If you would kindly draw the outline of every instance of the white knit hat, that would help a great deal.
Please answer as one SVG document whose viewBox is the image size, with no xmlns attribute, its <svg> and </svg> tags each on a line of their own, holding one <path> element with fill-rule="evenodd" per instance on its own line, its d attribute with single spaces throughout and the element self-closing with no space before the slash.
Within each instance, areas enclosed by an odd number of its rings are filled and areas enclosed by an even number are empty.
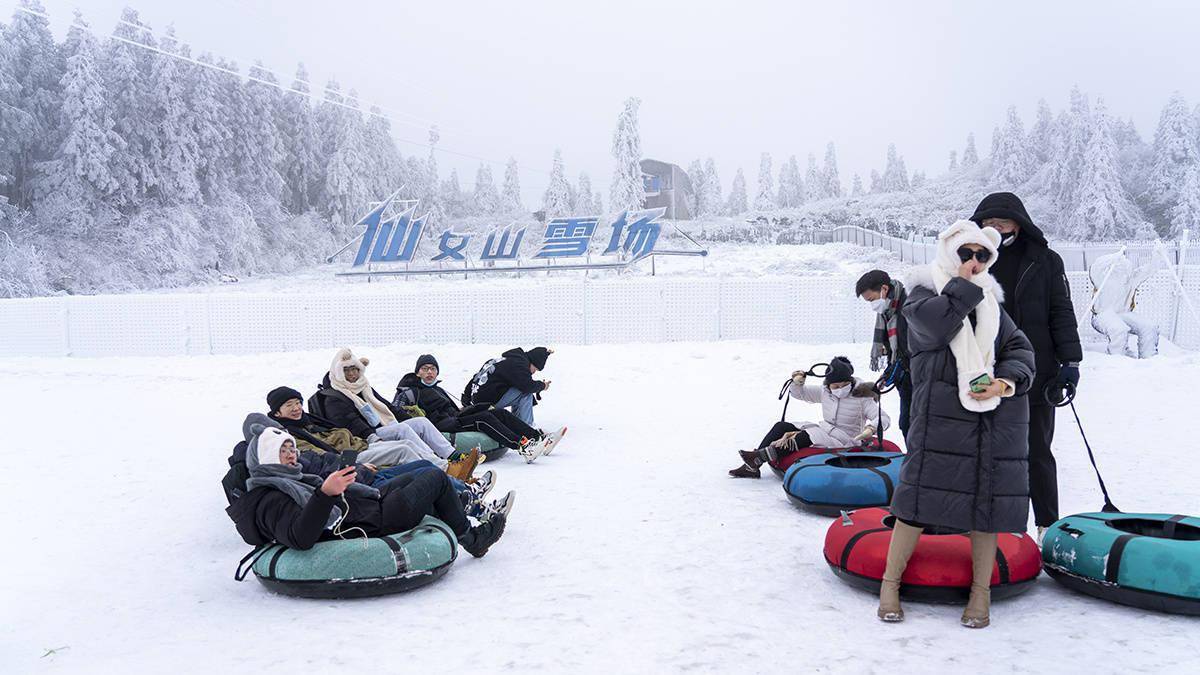
<svg viewBox="0 0 1200 675">
<path fill-rule="evenodd" d="M 975 244 L 983 247 L 991 253 L 991 258 L 984 265 L 985 273 L 998 259 L 1001 236 L 997 230 L 990 227 L 982 228 L 969 220 L 959 220 L 938 235 L 938 245 L 936 259 L 938 265 L 952 276 L 956 275 L 962 263 L 957 253 L 958 249 L 967 244 Z"/>
<path fill-rule="evenodd" d="M 257 457 L 259 465 L 276 464 L 281 464 L 280 457 L 280 449 L 284 442 L 290 440 L 295 447 L 295 439 L 289 434 L 281 429 L 274 427 L 266 427 L 260 434 L 257 440 Z"/>
</svg>

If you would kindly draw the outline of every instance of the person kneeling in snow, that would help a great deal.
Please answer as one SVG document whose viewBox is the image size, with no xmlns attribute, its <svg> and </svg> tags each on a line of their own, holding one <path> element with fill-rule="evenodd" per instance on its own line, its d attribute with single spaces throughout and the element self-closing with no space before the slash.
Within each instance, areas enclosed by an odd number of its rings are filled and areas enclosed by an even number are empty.
<svg viewBox="0 0 1200 675">
<path fill-rule="evenodd" d="M 446 474 L 435 471 L 412 472 L 389 481 L 378 489 L 356 483 L 354 466 L 334 472 L 324 479 L 303 473 L 299 466 L 294 437 L 277 428 L 254 425 L 251 430 L 254 436 L 247 449 L 247 466 L 250 476 L 246 483 L 247 492 L 228 507 L 227 512 L 243 539 L 252 547 L 277 542 L 289 548 L 307 550 L 319 541 L 341 537 L 356 528 L 367 538 L 400 533 L 412 529 L 427 515 L 437 517 L 447 524 L 457 536 L 463 548 L 476 557 L 482 557 L 501 536 L 506 524 L 506 514 L 493 513 L 473 528 Z"/>
<path fill-rule="evenodd" d="M 518 451 L 529 463 L 543 454 L 548 454 L 561 434 L 547 434 L 527 424 L 508 410 L 485 403 L 471 405 L 464 409 L 441 387 L 438 378 L 440 367 L 434 355 L 425 354 L 418 357 L 414 372 L 407 374 L 400 380 L 392 404 L 397 408 L 418 407 L 439 430 L 446 433 L 481 432 L 503 446 Z"/>
<path fill-rule="evenodd" d="M 355 357 L 350 349 L 342 348 L 337 353 L 318 390 L 310 402 L 310 408 L 321 411 L 332 425 L 349 429 L 355 436 L 366 439 L 370 444 L 379 441 L 408 441 L 418 448 L 422 459 L 427 459 L 442 468 L 456 449 L 429 420 L 423 417 L 413 417 L 394 407 L 374 390 L 364 374 L 369 359 Z M 448 473 L 462 480 L 469 480 L 479 457 L 479 448 L 475 447 L 465 460 L 447 469 Z"/>
<path fill-rule="evenodd" d="M 853 377 L 853 365 L 845 356 L 838 356 L 832 360 L 823 385 L 807 384 L 805 371 L 795 371 L 787 392 L 793 397 L 808 402 L 822 404 L 823 419 L 820 423 L 804 422 L 798 427 L 786 421 L 776 423 L 755 449 L 738 451 L 744 464 L 728 472 L 731 476 L 741 478 L 759 478 L 761 465 L 778 454 L 813 446 L 830 448 L 849 447 L 868 439 L 879 430 L 889 427 L 890 419 L 881 409 L 872 384 Z"/>
</svg>

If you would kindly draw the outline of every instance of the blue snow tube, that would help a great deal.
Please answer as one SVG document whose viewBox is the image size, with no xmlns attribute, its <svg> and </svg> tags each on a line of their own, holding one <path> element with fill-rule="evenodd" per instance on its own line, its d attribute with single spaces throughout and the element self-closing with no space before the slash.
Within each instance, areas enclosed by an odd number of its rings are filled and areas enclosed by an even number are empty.
<svg viewBox="0 0 1200 675">
<path fill-rule="evenodd" d="M 1140 608 L 1180 614 L 1200 615 L 1200 518 L 1180 515 L 1100 512 L 1072 515 L 1059 520 L 1045 531 L 1042 546 L 1044 569 L 1057 581 L 1071 589 L 1103 599 Z"/>
<path fill-rule="evenodd" d="M 837 451 L 808 457 L 793 464 L 783 478 L 783 488 L 789 499 L 797 506 L 822 515 L 835 516 L 841 511 L 890 505 L 904 454 L 889 452 L 853 452 Z"/>
</svg>

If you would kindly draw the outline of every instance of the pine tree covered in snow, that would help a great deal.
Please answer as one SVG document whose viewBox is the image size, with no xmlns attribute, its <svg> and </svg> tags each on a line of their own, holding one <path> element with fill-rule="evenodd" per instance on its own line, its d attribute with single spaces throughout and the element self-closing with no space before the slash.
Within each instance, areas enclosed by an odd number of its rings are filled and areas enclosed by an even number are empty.
<svg viewBox="0 0 1200 675">
<path fill-rule="evenodd" d="M 926 182 L 926 177 L 923 171 L 914 171 L 910 183 L 910 188 L 915 190 L 923 186 Z"/>
<path fill-rule="evenodd" d="M 501 214 L 501 198 L 493 179 L 492 168 L 485 163 L 481 163 L 476 173 L 476 179 L 471 201 L 471 212 L 477 215 L 490 216 Z"/>
<path fill-rule="evenodd" d="M 1052 178 L 1049 187 L 1052 196 L 1061 209 L 1072 208 L 1076 201 L 1077 184 L 1083 174 L 1084 158 L 1090 139 L 1090 134 L 1093 127 L 1089 102 L 1077 86 L 1071 90 L 1070 108 L 1062 114 L 1059 124 L 1062 141 L 1056 144 L 1056 155 L 1053 159 Z"/>
<path fill-rule="evenodd" d="M 1193 164 L 1188 170 L 1183 183 L 1179 191 L 1177 202 L 1172 208 L 1170 214 L 1171 218 L 1168 236 L 1173 239 L 1181 238 L 1184 230 L 1189 230 L 1194 233 L 1200 231 L 1200 164 Z"/>
<path fill-rule="evenodd" d="M 518 164 L 515 158 L 510 158 L 506 165 L 504 181 L 501 196 L 501 214 L 513 215 L 524 210 L 521 201 L 521 193 Z"/>
<path fill-rule="evenodd" d="M 299 64 L 289 92 L 283 96 L 275 116 L 285 160 L 283 169 L 284 187 L 284 204 L 293 213 L 304 213 L 316 206 L 319 186 L 318 178 L 324 173 L 321 163 L 319 133 L 316 119 L 309 96 L 310 88 L 308 73 L 304 65 Z"/>
<path fill-rule="evenodd" d="M 796 156 L 792 155 L 781 167 L 778 191 L 778 202 L 780 207 L 787 208 L 797 208 L 806 201 L 805 187 Z"/>
<path fill-rule="evenodd" d="M 110 169 L 117 184 L 116 203 L 118 207 L 128 211 L 140 206 L 143 198 L 158 182 L 152 161 L 159 153 L 151 103 L 150 81 L 147 76 L 145 52 L 127 42 L 114 40 L 109 42 L 104 59 L 105 87 L 110 97 L 108 105 L 114 120 L 114 131 L 125 143 L 114 155 Z M 138 13 L 127 7 L 112 34 L 127 41 L 139 42 L 143 32 L 134 26 L 140 25 Z"/>
<path fill-rule="evenodd" d="M 725 209 L 722 193 L 722 188 L 714 159 L 710 157 L 705 162 L 705 180 L 706 198 L 702 201 L 708 210 L 702 211 L 701 215 L 711 216 L 723 213 Z"/>
<path fill-rule="evenodd" d="M 883 185 L 883 180 L 878 171 L 873 169 L 870 175 L 870 193 L 880 193 L 885 191 Z"/>
<path fill-rule="evenodd" d="M 744 175 L 741 168 L 739 168 L 733 181 L 727 206 L 727 213 L 732 216 L 742 215 L 748 211 L 748 200 Z"/>
<path fill-rule="evenodd" d="M 55 44 L 46 18 L 18 10 L 13 15 L 11 22 L 0 31 L 0 55 L 6 75 L 0 77 L 0 149 L 6 150 L 0 161 L 0 176 L 9 176 L 9 181 L 0 180 L 0 195 L 19 208 L 30 207 L 37 163 L 50 159 L 59 142 L 53 132 L 58 127 L 61 102 L 60 85 L 65 69 L 59 47 Z M 33 12 L 44 13 L 45 9 L 39 0 L 21 0 L 20 6 Z"/>
<path fill-rule="evenodd" d="M 1031 177 L 1034 163 L 1027 151 L 1027 139 L 1016 106 L 1009 106 L 1006 125 L 998 134 L 995 150 L 992 157 L 992 184 L 1003 190 L 1014 191 Z"/>
<path fill-rule="evenodd" d="M 578 181 L 578 187 L 576 196 L 573 202 L 573 214 L 580 215 L 588 215 L 593 213 L 594 205 L 594 201 L 590 178 L 586 172 L 581 172 Z"/>
<path fill-rule="evenodd" d="M 1085 152 L 1082 171 L 1075 193 L 1076 199 L 1069 212 L 1061 235 L 1067 238 L 1081 240 L 1110 239 L 1126 237 L 1137 231 L 1141 220 L 1136 207 L 1126 195 L 1116 170 L 1117 149 L 1110 132 L 1110 123 L 1102 101 L 1097 101 L 1096 109 L 1090 116 L 1089 143 Z"/>
<path fill-rule="evenodd" d="M 840 198 L 843 194 L 842 186 L 837 165 L 836 153 L 834 143 L 829 141 L 826 150 L 822 175 L 824 182 L 824 188 L 823 192 L 826 197 Z"/>
<path fill-rule="evenodd" d="M 761 154 L 758 181 L 758 190 L 755 199 L 754 206 L 755 210 L 768 211 L 776 208 L 772 170 L 772 159 L 769 153 L 765 152 Z"/>
<path fill-rule="evenodd" d="M 697 216 L 708 211 L 710 208 L 706 202 L 708 196 L 706 181 L 707 177 L 703 168 L 703 164 L 700 159 L 695 159 L 689 165 L 687 171 L 688 177 L 692 186 L 693 193 L 690 199 L 690 204 L 692 215 Z"/>
<path fill-rule="evenodd" d="M 1035 166 L 1039 166 L 1049 161 L 1052 157 L 1051 152 L 1054 142 L 1053 137 L 1055 133 L 1055 124 L 1052 111 L 1045 99 L 1039 99 L 1035 122 L 1030 131 L 1026 146 L 1032 162 Z"/>
<path fill-rule="evenodd" d="M 968 134 L 966 145 L 962 158 L 962 167 L 967 168 L 974 166 L 980 161 L 977 153 L 974 132 Z"/>
<path fill-rule="evenodd" d="M 817 165 L 815 155 L 810 152 L 808 159 L 805 179 L 804 183 L 806 191 L 806 195 L 807 201 L 816 201 L 824 199 L 830 196 L 825 192 L 828 184 L 824 176 Z"/>
<path fill-rule="evenodd" d="M 1153 145 L 1153 157 L 1146 190 L 1140 197 L 1151 216 L 1158 224 L 1160 231 L 1165 231 L 1171 219 L 1169 214 L 1171 207 L 1179 201 L 1179 191 L 1191 169 L 1200 162 L 1200 149 L 1197 142 L 1198 134 L 1194 115 L 1181 95 L 1177 91 L 1170 99 L 1161 113 Z"/>
<path fill-rule="evenodd" d="M 544 194 L 543 201 L 543 209 L 548 219 L 564 216 L 571 215 L 572 207 L 570 188 L 565 177 L 565 171 L 562 158 L 561 151 L 556 149 L 553 161 L 549 184 Z"/>
<path fill-rule="evenodd" d="M 452 217 L 460 217 L 468 214 L 468 201 L 464 193 L 458 176 L 457 169 L 452 169 L 448 178 L 442 183 L 439 193 L 439 203 L 445 216 Z"/>
<path fill-rule="evenodd" d="M 197 175 L 201 151 L 195 128 L 191 123 L 191 112 L 187 107 L 187 84 L 182 66 L 185 62 L 171 58 L 155 58 L 151 65 L 151 117 L 159 122 L 156 124 L 158 156 L 152 158 L 152 170 L 158 181 L 156 192 L 160 202 L 169 205 L 182 205 L 196 202 L 201 195 Z M 176 40 L 173 27 L 168 27 L 159 48 L 169 54 L 181 53 L 182 48 Z"/>
<path fill-rule="evenodd" d="M 610 208 L 615 211 L 641 209 L 645 201 L 645 195 L 640 166 L 641 156 L 641 147 L 637 116 L 640 99 L 630 98 L 626 100 L 623 112 L 619 116 L 617 126 L 613 136 L 612 153 L 616 163 L 610 188 Z"/>
<path fill-rule="evenodd" d="M 889 144 L 885 169 L 881 179 L 880 189 L 884 192 L 894 192 L 907 191 L 910 187 L 907 171 L 902 157 L 898 155 L 894 144 Z"/>
<path fill-rule="evenodd" d="M 953 172 L 959 168 L 958 165 L 957 152 L 953 150 L 949 154 L 949 160 L 948 171 Z"/>
<path fill-rule="evenodd" d="M 851 192 L 851 197 L 860 197 L 865 194 L 861 178 L 856 172 L 853 176 Z"/>
</svg>

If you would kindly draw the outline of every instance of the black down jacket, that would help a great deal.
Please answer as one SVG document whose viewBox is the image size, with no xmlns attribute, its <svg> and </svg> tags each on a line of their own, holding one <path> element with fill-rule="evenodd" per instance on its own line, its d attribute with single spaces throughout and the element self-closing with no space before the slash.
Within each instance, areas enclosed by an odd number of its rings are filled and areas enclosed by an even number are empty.
<svg viewBox="0 0 1200 675">
<path fill-rule="evenodd" d="M 514 348 L 502 353 L 503 358 L 488 360 L 466 385 L 461 400 L 464 405 L 481 404 L 495 404 L 509 388 L 515 388 L 524 393 L 531 394 L 538 394 L 546 388 L 544 382 L 533 379 L 530 369 L 530 360 L 522 348 Z"/>
<path fill-rule="evenodd" d="M 994 376 L 1014 382 L 1015 396 L 1004 398 L 997 409 L 983 413 L 965 410 L 958 397 L 957 364 L 949 346 L 951 338 L 962 328 L 962 322 L 983 298 L 983 290 L 967 280 L 952 278 L 939 295 L 923 284 L 911 289 L 903 312 L 908 321 L 911 374 L 914 389 L 910 428 L 906 437 L 908 449 L 892 504 L 892 512 L 903 520 L 924 525 L 985 532 L 1024 532 L 1028 523 L 1028 392 L 1034 376 L 1034 355 L 1028 340 L 1002 309 L 995 351 Z"/>
<path fill-rule="evenodd" d="M 365 439 L 369 438 L 375 431 L 376 427 L 370 424 L 358 409 L 361 402 L 352 400 L 345 394 L 331 387 L 330 377 L 326 374 L 316 392 L 309 400 L 310 412 L 335 427 L 346 428 L 355 436 Z M 371 389 L 375 396 L 386 405 L 398 421 L 408 420 L 411 416 L 395 407 L 375 390 Z"/>
<path fill-rule="evenodd" d="M 415 373 L 408 373 L 398 382 L 397 390 L 392 402 L 393 407 L 398 408 L 402 406 L 417 405 L 422 409 L 429 420 L 440 428 L 447 421 L 457 417 L 461 412 L 460 408 L 451 397 L 440 385 L 440 379 L 431 386 L 425 386 Z"/>
<path fill-rule="evenodd" d="M 990 271 L 1000 284 L 1005 294 L 1003 306 L 1019 329 L 1024 333 L 1031 344 L 1036 357 L 1036 376 L 1029 395 L 1030 405 L 1047 405 L 1043 392 L 1045 385 L 1056 377 L 1062 364 L 1081 362 L 1083 355 L 1069 285 L 1061 257 L 1049 247 L 1044 234 L 1033 222 L 1020 199 L 1014 193 L 992 193 L 981 201 L 970 219 L 980 225 L 986 218 L 1003 218 L 1016 221 L 1020 226 L 1019 234 L 1010 245 L 1002 247 L 999 256 Z"/>
</svg>

